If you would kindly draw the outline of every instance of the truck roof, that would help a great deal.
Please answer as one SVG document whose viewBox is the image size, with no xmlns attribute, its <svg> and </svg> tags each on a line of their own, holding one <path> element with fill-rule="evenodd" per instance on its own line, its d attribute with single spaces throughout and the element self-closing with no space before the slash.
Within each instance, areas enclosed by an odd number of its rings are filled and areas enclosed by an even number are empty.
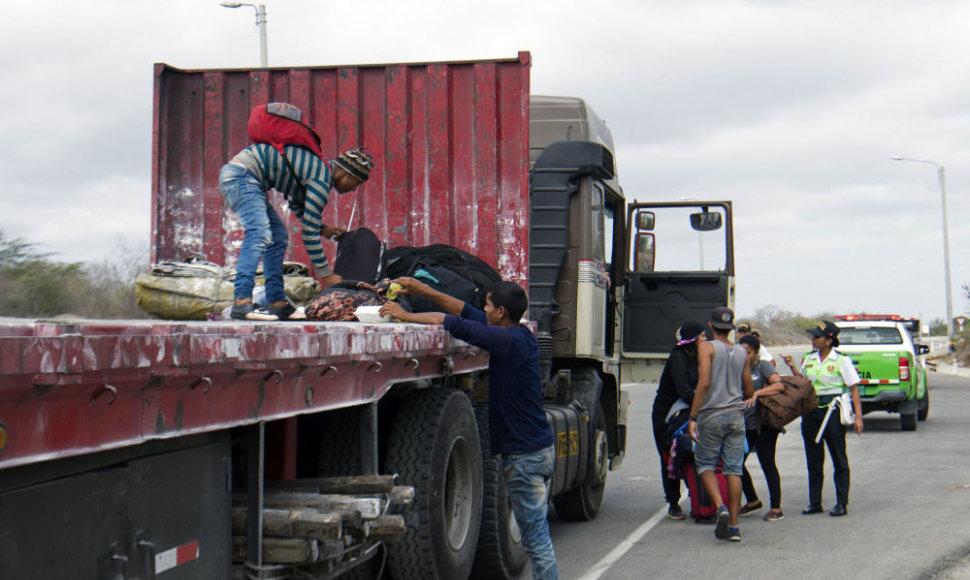
<svg viewBox="0 0 970 580">
<path fill-rule="evenodd" d="M 585 100 L 577 97 L 538 95 L 532 95 L 530 99 L 529 164 L 530 171 L 535 162 L 547 146 L 558 141 L 590 141 L 602 144 L 610 151 L 614 151 L 614 143 L 612 133 L 605 122 Z M 608 182 L 614 190 L 620 192 L 617 173 L 614 167 L 614 176 Z"/>
</svg>

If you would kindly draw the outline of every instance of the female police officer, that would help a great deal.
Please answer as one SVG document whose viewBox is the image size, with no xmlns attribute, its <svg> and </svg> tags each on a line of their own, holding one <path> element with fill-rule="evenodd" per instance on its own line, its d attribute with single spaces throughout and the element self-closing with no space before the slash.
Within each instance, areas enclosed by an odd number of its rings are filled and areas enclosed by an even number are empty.
<svg viewBox="0 0 970 580">
<path fill-rule="evenodd" d="M 791 356 L 785 355 L 784 360 L 796 376 L 803 376 L 812 380 L 818 399 L 819 408 L 802 416 L 801 425 L 809 477 L 809 505 L 801 512 L 806 515 L 823 512 L 822 503 L 823 468 L 825 455 L 821 442 L 816 443 L 816 436 L 833 399 L 847 391 L 851 392 L 853 406 L 855 413 L 854 431 L 861 435 L 863 428 L 861 401 L 858 389 L 859 377 L 850 358 L 837 351 L 839 327 L 829 321 L 824 321 L 808 331 L 812 338 L 813 350 L 802 359 L 800 368 L 795 367 Z M 845 516 L 847 512 L 850 478 L 850 470 L 846 452 L 845 429 L 836 413 L 828 422 L 822 437 L 832 458 L 836 491 L 836 504 L 830 512 L 830 516 Z"/>
</svg>

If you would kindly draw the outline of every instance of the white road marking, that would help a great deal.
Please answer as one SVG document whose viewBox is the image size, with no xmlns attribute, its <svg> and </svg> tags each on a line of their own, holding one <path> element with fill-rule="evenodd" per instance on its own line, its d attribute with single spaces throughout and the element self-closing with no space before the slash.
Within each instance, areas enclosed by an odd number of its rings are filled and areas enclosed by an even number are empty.
<svg viewBox="0 0 970 580">
<path fill-rule="evenodd" d="M 597 580 L 611 567 L 621 558 L 666 515 L 667 507 L 664 507 L 655 514 L 621 542 L 616 547 L 577 580 Z"/>
</svg>

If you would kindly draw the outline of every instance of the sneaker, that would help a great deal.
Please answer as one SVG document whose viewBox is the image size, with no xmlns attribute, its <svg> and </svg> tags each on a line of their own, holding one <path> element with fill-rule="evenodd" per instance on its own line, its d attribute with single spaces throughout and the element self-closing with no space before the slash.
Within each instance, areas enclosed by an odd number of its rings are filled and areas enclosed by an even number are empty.
<svg viewBox="0 0 970 580">
<path fill-rule="evenodd" d="M 678 504 L 670 504 L 669 508 L 666 515 L 667 518 L 673 520 L 685 520 L 687 517 Z"/>
<path fill-rule="evenodd" d="M 270 313 L 276 316 L 278 320 L 306 320 L 306 315 L 303 307 L 296 308 L 288 302 L 280 306 L 267 305 L 266 310 Z"/>
<path fill-rule="evenodd" d="M 716 519 L 715 536 L 719 539 L 724 539 L 728 538 L 728 529 L 730 521 L 730 515 L 727 507 L 722 505 L 717 512 Z"/>
<path fill-rule="evenodd" d="M 740 526 L 737 527 L 729 527 L 727 534 L 727 540 L 734 542 L 741 542 L 741 537 Z"/>
<path fill-rule="evenodd" d="M 236 320 L 265 321 L 275 321 L 280 319 L 277 315 L 265 309 L 257 307 L 253 302 L 247 302 L 242 304 L 233 304 L 230 315 L 231 319 Z"/>
<path fill-rule="evenodd" d="M 765 515 L 763 519 L 769 522 L 776 521 L 784 519 L 784 515 L 780 509 L 770 509 Z"/>
<path fill-rule="evenodd" d="M 738 516 L 746 516 L 751 514 L 758 510 L 763 509 L 763 503 L 759 500 L 755 502 L 750 502 L 746 504 L 739 509 Z"/>
</svg>

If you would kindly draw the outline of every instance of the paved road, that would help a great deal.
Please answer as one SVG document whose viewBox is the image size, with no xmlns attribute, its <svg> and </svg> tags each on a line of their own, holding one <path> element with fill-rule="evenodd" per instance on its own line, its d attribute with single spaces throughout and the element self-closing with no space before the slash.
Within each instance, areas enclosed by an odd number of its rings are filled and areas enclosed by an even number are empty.
<svg viewBox="0 0 970 580">
<path fill-rule="evenodd" d="M 807 479 L 798 421 L 779 439 L 778 462 L 782 476 L 784 521 L 768 523 L 755 516 L 742 519 L 743 540 L 741 545 L 715 540 L 711 525 L 669 521 L 662 517 L 665 507 L 650 423 L 650 413 L 655 385 L 629 385 L 632 405 L 627 459 L 622 469 L 611 473 L 603 508 L 596 521 L 583 523 L 562 522 L 552 513 L 550 519 L 563 580 L 654 578 L 776 578 L 782 575 L 794 578 L 970 578 L 970 455 L 967 432 L 970 409 L 970 379 L 930 373 L 931 403 L 929 418 L 916 432 L 900 432 L 898 416 L 884 413 L 867 414 L 863 436 L 848 435 L 848 450 L 852 472 L 849 516 L 835 519 L 825 514 L 804 517 L 799 513 L 807 502 Z M 827 459 L 824 504 L 827 509 L 834 503 L 831 466 Z M 759 492 L 767 502 L 767 490 L 754 456 L 748 459 Z M 682 507 L 689 509 L 689 501 L 684 492 Z"/>
</svg>

